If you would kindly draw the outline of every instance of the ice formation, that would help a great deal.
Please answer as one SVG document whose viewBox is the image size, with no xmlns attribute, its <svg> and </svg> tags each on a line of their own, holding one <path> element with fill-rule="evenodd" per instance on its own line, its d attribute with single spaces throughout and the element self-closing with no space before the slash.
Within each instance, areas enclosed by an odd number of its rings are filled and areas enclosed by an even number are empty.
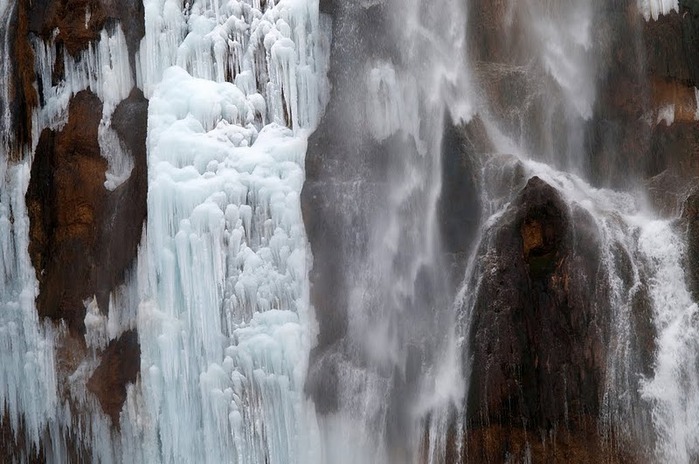
<svg viewBox="0 0 699 464">
<path fill-rule="evenodd" d="M 106 29 L 101 32 L 98 40 L 90 44 L 88 48 L 75 57 L 67 53 L 58 54 L 55 37 L 59 30 L 54 31 L 54 38 L 46 42 L 36 37 L 32 41 L 35 57 L 39 92 L 42 97 L 41 106 L 35 116 L 35 140 L 38 140 L 38 134 L 42 128 L 61 129 L 67 120 L 69 99 L 81 90 L 89 89 L 103 101 L 103 124 L 109 125 L 109 120 L 117 104 L 128 96 L 134 84 L 131 75 L 126 39 L 120 25 L 117 25 L 111 35 Z M 53 73 L 56 59 L 62 55 L 65 77 L 54 85 Z"/>
<path fill-rule="evenodd" d="M 146 34 L 139 53 L 139 81 L 150 98 L 148 137 L 149 190 L 148 251 L 155 282 L 139 311 L 139 330 L 142 352 L 142 381 L 147 413 L 160 439 L 159 457 L 164 461 L 278 463 L 311 462 L 317 459 L 316 419 L 302 392 L 308 355 L 312 344 L 307 277 L 309 259 L 298 197 L 304 181 L 305 138 L 317 122 L 324 99 L 328 28 L 319 18 L 317 2 L 281 1 L 261 9 L 257 2 L 195 2 L 183 11 L 171 1 L 146 1 Z"/>
<path fill-rule="evenodd" d="M 59 53 L 54 40 L 33 39 L 41 102 L 34 114 L 33 145 L 44 128 L 60 130 L 67 121 L 70 98 L 81 90 L 91 89 L 104 103 L 98 138 L 101 150 L 109 165 L 104 186 L 112 191 L 129 177 L 134 161 L 111 127 L 111 114 L 137 83 L 150 96 L 148 147 L 149 179 L 149 219 L 135 269 L 111 296 L 109 319 L 93 299 L 86 300 L 86 342 L 92 351 L 103 347 L 127 328 L 138 326 L 142 348 L 141 381 L 129 387 L 118 433 L 83 386 L 97 365 L 97 358 L 88 358 L 69 379 L 67 387 L 74 402 L 95 413 L 80 422 L 58 399 L 54 355 L 62 331 L 40 323 L 34 303 L 38 287 L 28 254 L 28 219 L 24 202 L 32 156 L 16 164 L 7 159 L 10 110 L 3 104 L 3 140 L 0 175 L 0 343 L 1 347 L 0 394 L 16 433 L 21 421 L 31 447 L 42 443 L 48 459 L 62 463 L 67 457 L 64 439 L 65 428 L 75 430 L 80 442 L 88 443 L 96 462 L 187 462 L 284 463 L 317 461 L 317 428 L 314 411 L 302 393 L 308 355 L 313 341 L 307 277 L 309 258 L 298 199 L 303 182 L 306 139 L 321 114 L 328 90 L 325 80 L 330 26 L 318 13 L 318 1 L 196 1 L 183 7 L 179 1 L 145 1 L 146 33 L 137 56 L 137 82 L 132 79 L 125 37 L 120 26 L 101 31 L 100 37 L 76 57 Z M 9 76 L 8 41 L 3 42 L 2 73 Z M 62 58 L 65 75 L 56 83 L 53 67 Z M 15 5 L 2 1 L 0 11 L 8 14 Z"/>
<path fill-rule="evenodd" d="M 672 11 L 679 11 L 679 0 L 638 0 L 638 6 L 644 17 L 647 21 L 652 19 L 657 20 L 661 15 L 668 14 Z"/>
<path fill-rule="evenodd" d="M 447 0 L 426 12 L 422 1 L 395 2 L 399 27 L 391 31 L 402 60 L 369 61 L 357 78 L 366 85 L 363 107 L 372 141 L 410 140 L 416 150 L 393 162 L 385 210 L 376 220 L 370 261 L 355 264 L 349 330 L 353 346 L 372 370 L 353 359 L 339 364 L 341 412 L 318 419 L 303 390 L 314 327 L 307 280 L 310 258 L 299 205 L 308 135 L 316 125 L 328 98 L 329 21 L 318 13 L 318 0 L 193 0 L 144 0 L 146 31 L 131 72 L 125 35 L 117 24 L 76 57 L 59 53 L 54 39 L 33 38 L 40 103 L 33 116 L 33 140 L 22 161 L 9 160 L 11 117 L 7 85 L 0 88 L 0 311 L 0 399 L 14 432 L 26 434 L 28 448 L 42 444 L 50 462 L 67 462 L 65 431 L 71 428 L 99 462 L 292 463 L 382 461 L 391 453 L 384 441 L 390 384 L 381 369 L 405 370 L 406 340 L 417 331 L 406 310 L 417 299 L 415 283 L 421 271 L 442 277 L 436 208 L 441 186 L 440 152 L 445 112 L 455 120 L 469 120 L 473 111 L 467 66 L 454 56 L 466 56 L 464 29 L 443 28 L 454 14 L 464 20 L 463 2 Z M 28 254 L 29 224 L 25 203 L 34 146 L 42 129 L 60 130 L 67 121 L 71 96 L 88 88 L 104 102 L 98 142 L 109 167 L 104 186 L 112 191 L 129 178 L 134 161 L 111 127 L 111 115 L 136 84 L 150 100 L 148 124 L 148 220 L 136 266 L 109 298 L 109 317 L 93 297 L 85 301 L 86 344 L 92 355 L 59 387 L 55 354 L 65 335 L 65 328 L 40 321 L 34 303 L 39 287 Z M 698 360 L 696 309 L 683 278 L 684 244 L 670 221 L 647 217 L 629 195 L 595 189 L 578 178 L 533 161 L 519 149 L 519 159 L 527 176 L 538 175 L 596 218 L 609 270 L 614 268 L 611 246 L 621 246 L 633 257 L 633 278 L 639 282 L 641 270 L 648 274 L 659 348 L 651 376 L 644 380 L 640 394 L 647 403 L 659 439 L 655 451 L 659 461 L 687 462 L 698 453 L 699 378 L 691 368 Z M 440 300 L 435 325 L 445 336 L 425 349 L 426 371 L 415 386 L 414 404 L 407 406 L 409 440 L 429 436 L 428 462 L 442 462 L 452 412 L 463 404 L 468 373 L 462 371 L 463 334 L 456 333 L 451 303 Z M 591 1 L 561 11 L 556 21 L 529 19 L 540 60 L 578 118 L 589 119 L 595 96 L 590 54 Z M 142 356 L 139 382 L 130 386 L 117 431 L 83 386 L 99 362 L 96 353 L 128 328 L 138 328 Z M 9 54 L 10 22 L 16 3 L 0 0 L 2 49 L 0 76 L 8 83 L 12 64 Z M 678 9 L 678 0 L 639 0 L 639 9 L 648 20 Z M 620 341 L 625 342 L 630 295 L 613 294 Z M 508 201 L 484 193 L 486 228 L 496 224 Z M 484 118 L 499 151 L 518 153 L 518 144 L 498 137 L 496 127 Z M 73 404 L 92 413 L 83 419 L 58 397 L 64 386 Z M 55 83 L 54 65 L 61 58 L 65 75 Z M 670 124 L 675 113 L 666 107 L 657 118 Z M 456 305 L 468 298 L 463 288 Z M 619 279 L 611 270 L 604 278 Z"/>
<path fill-rule="evenodd" d="M 145 394 L 160 432 L 164 462 L 185 456 L 187 462 L 310 462 L 312 455 L 311 436 L 293 431 L 313 431 L 313 423 L 307 423 L 302 390 L 308 353 L 311 345 L 306 282 L 308 258 L 299 201 L 304 175 L 305 138 L 274 122 L 257 131 L 253 124 L 255 108 L 235 85 L 195 78 L 179 67 L 168 68 L 152 96 L 149 111 L 149 197 L 148 244 L 158 281 L 151 303 L 142 306 L 139 319 Z"/>
</svg>

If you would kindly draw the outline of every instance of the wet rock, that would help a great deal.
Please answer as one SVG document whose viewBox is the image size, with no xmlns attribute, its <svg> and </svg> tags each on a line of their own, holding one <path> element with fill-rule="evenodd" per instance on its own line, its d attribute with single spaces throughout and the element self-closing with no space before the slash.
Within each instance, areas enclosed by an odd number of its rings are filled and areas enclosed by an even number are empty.
<svg viewBox="0 0 699 464">
<path fill-rule="evenodd" d="M 102 102 L 88 90 L 77 94 L 71 101 L 69 121 L 63 129 L 55 133 L 49 130 L 43 132 L 37 147 L 26 198 L 30 221 L 30 254 L 40 285 L 40 292 L 37 302 L 37 309 L 42 316 L 66 320 L 71 328 L 81 333 L 84 329 L 84 311 L 83 300 L 94 294 L 91 273 L 98 266 L 97 255 L 99 250 L 98 235 L 99 226 L 97 218 L 104 206 L 107 195 L 104 185 L 107 162 L 100 154 L 97 133 L 102 111 Z"/>
<path fill-rule="evenodd" d="M 0 108 L 9 105 L 11 126 L 7 128 L 0 127 L 0 130 L 6 130 L 12 133 L 8 142 L 10 159 L 17 160 L 22 159 L 26 153 L 26 147 L 31 143 L 32 129 L 32 110 L 39 104 L 39 97 L 34 85 L 35 78 L 34 67 L 34 54 L 28 40 L 29 33 L 28 2 L 16 2 L 15 7 L 10 9 L 9 14 L 14 18 L 7 23 L 11 25 L 9 32 L 9 55 L 11 62 L 9 66 L 9 81 L 2 84 L 7 87 L 9 101 L 0 103 Z"/>
<path fill-rule="evenodd" d="M 37 449 L 33 444 L 22 419 L 17 427 L 13 429 L 9 415 L 6 413 L 0 417 L 0 462 L 9 463 L 44 464 L 48 462 L 47 456 L 55 456 L 51 449 L 52 445 L 48 438 L 49 430 L 44 430 L 42 439 Z M 63 449 L 65 453 L 60 457 L 71 463 L 86 463 L 91 461 L 91 452 L 87 449 L 88 445 L 72 431 L 62 431 Z"/>
<path fill-rule="evenodd" d="M 585 464 L 594 462 L 612 464 L 616 464 L 637 462 L 633 457 L 600 442 L 595 423 L 588 423 L 581 434 L 562 429 L 556 430 L 543 436 L 536 436 L 523 428 L 509 428 L 496 425 L 469 433 L 468 440 L 468 449 L 480 451 L 476 454 L 470 454 L 467 462 L 490 463 L 510 462 L 519 463 L 529 462 L 536 463 Z"/>
<path fill-rule="evenodd" d="M 452 280 L 462 280 L 466 261 L 479 227 L 481 207 L 474 158 L 483 153 L 474 149 L 486 148 L 482 135 L 482 123 L 477 116 L 464 128 L 456 127 L 448 117 L 445 123 L 441 157 L 442 173 L 442 188 L 437 206 L 443 250 L 450 258 L 452 269 Z"/>
<path fill-rule="evenodd" d="M 103 410 L 112 420 L 115 425 L 119 423 L 119 416 L 127 395 L 126 388 L 128 384 L 135 382 L 140 368 L 140 347 L 137 332 L 133 330 L 129 330 L 116 339 L 111 341 L 101 356 L 100 364 L 87 383 L 88 390 L 97 396 Z"/>
<path fill-rule="evenodd" d="M 686 274 L 693 297 L 695 301 L 699 302 L 699 189 L 695 189 L 685 201 L 682 216 L 682 220 L 686 228 L 687 252 L 687 263 Z"/>
<path fill-rule="evenodd" d="M 596 225 L 590 214 L 575 205 L 567 206 L 553 187 L 535 177 L 530 179 L 498 225 L 494 226 L 481 251 L 482 282 L 478 291 L 471 328 L 471 382 L 468 399 L 468 439 L 473 447 L 467 452 L 479 462 L 499 462 L 509 454 L 523 452 L 527 435 L 533 449 L 539 447 L 541 459 L 555 458 L 561 462 L 592 444 L 599 450 L 604 446 L 594 427 L 598 415 L 604 387 L 605 349 L 608 337 L 608 286 L 600 275 L 601 258 Z M 552 453 L 544 446 L 547 442 L 558 449 Z"/>
<path fill-rule="evenodd" d="M 133 159 L 133 168 L 129 179 L 107 195 L 105 203 L 98 217 L 99 229 L 97 257 L 99 265 L 95 269 L 93 275 L 99 307 L 108 312 L 108 295 L 110 291 L 124 282 L 128 270 L 132 267 L 142 235 L 147 213 L 147 165 L 146 142 L 148 103 L 140 90 L 135 88 L 128 97 L 117 106 L 112 117 L 112 126 L 126 149 Z"/>
<path fill-rule="evenodd" d="M 74 56 L 88 47 L 90 43 L 98 38 L 101 31 L 106 27 L 114 27 L 118 21 L 123 29 L 126 37 L 128 49 L 132 56 L 137 51 L 139 43 L 145 32 L 143 2 L 136 0 L 117 1 L 113 0 L 37 0 L 32 3 L 29 13 L 31 31 L 47 40 L 51 37 L 54 31 L 58 30 L 56 41 L 64 46 L 67 52 Z"/>
</svg>

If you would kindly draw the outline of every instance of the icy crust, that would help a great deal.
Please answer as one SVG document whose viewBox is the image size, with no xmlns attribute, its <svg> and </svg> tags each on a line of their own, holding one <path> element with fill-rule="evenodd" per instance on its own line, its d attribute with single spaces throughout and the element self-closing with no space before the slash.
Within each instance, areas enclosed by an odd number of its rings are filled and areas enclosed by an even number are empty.
<svg viewBox="0 0 699 464">
<path fill-rule="evenodd" d="M 29 224 L 24 198 L 30 176 L 30 168 L 28 162 L 7 166 L 7 148 L 0 145 L 0 401 L 16 435 L 20 431 L 20 420 L 26 431 L 28 446 L 38 446 L 41 435 L 48 422 L 54 415 L 58 404 L 54 352 L 54 332 L 50 325 L 41 325 L 33 303 L 38 293 L 38 286 L 28 252 Z"/>
<path fill-rule="evenodd" d="M 10 88 L 10 42 L 14 2 L 0 0 L 0 17 L 4 18 L 0 26 L 0 70 L 3 79 L 0 91 L 0 109 L 2 113 L 0 124 L 0 404 L 1 412 L 8 417 L 10 425 L 15 435 L 24 427 L 27 447 L 37 447 L 43 431 L 54 414 L 58 404 L 54 353 L 55 337 L 50 324 L 41 325 L 34 303 L 38 290 L 38 285 L 28 251 L 29 239 L 29 221 L 26 209 L 25 196 L 30 177 L 30 163 L 26 160 L 16 163 L 9 161 L 9 146 L 12 136 L 12 121 L 9 104 Z"/>
<path fill-rule="evenodd" d="M 38 142 L 40 132 L 45 128 L 60 130 L 68 119 L 68 106 L 72 97 L 78 92 L 88 89 L 97 95 L 103 103 L 103 116 L 98 129 L 99 145 L 102 156 L 108 161 L 105 186 L 109 190 L 113 190 L 129 178 L 133 167 L 133 157 L 123 146 L 111 126 L 111 116 L 119 102 L 127 98 L 134 85 L 129 64 L 129 56 L 125 36 L 120 25 L 116 25 L 111 34 L 106 30 L 102 30 L 98 41 L 90 43 L 89 47 L 76 57 L 66 53 L 62 53 L 64 76 L 59 82 L 54 82 L 54 69 L 58 56 L 55 37 L 59 30 L 54 31 L 54 38 L 46 42 L 37 37 L 32 38 L 32 45 L 35 52 L 35 67 L 42 97 L 41 106 L 34 113 L 34 143 Z"/>
<path fill-rule="evenodd" d="M 652 20 L 657 20 L 661 15 L 670 13 L 672 10 L 679 11 L 679 0 L 638 0 L 638 6 L 646 21 Z"/>
<path fill-rule="evenodd" d="M 272 122 L 297 129 L 310 127 L 316 123 L 327 96 L 325 81 L 329 43 L 329 25 L 318 16 L 318 0 L 281 0 L 277 1 L 243 0 L 229 0 L 197 1 L 182 10 L 179 0 L 144 0 L 146 31 L 138 56 L 138 82 L 147 97 L 151 96 L 165 69 L 177 64 L 193 76 L 218 82 L 233 81 L 254 106 L 261 126 Z"/>
<path fill-rule="evenodd" d="M 53 75 L 58 54 L 55 39 L 58 29 L 54 33 L 54 38 L 46 42 L 37 37 L 32 38 L 32 46 L 35 52 L 35 66 L 40 94 L 42 98 L 41 106 L 36 116 L 39 130 L 44 128 L 59 129 L 67 122 L 69 102 L 72 96 L 82 90 L 89 89 L 98 96 L 104 104 L 103 112 L 106 120 L 112 114 L 117 104 L 128 96 L 134 85 L 129 65 L 129 56 L 125 37 L 120 25 L 116 25 L 111 36 L 106 30 L 102 30 L 98 41 L 90 43 L 88 48 L 75 57 L 67 53 L 62 53 L 64 76 L 59 82 L 54 82 Z M 35 139 L 39 140 L 37 132 Z"/>
<path fill-rule="evenodd" d="M 203 462 L 278 463 L 311 462 L 313 421 L 306 421 L 307 408 L 302 391 L 310 345 L 307 292 L 307 252 L 299 199 L 304 177 L 305 137 L 296 137 L 290 129 L 273 123 L 258 132 L 254 125 L 254 106 L 235 85 L 194 78 L 179 67 L 166 70 L 150 101 L 148 146 L 149 152 L 148 245 L 156 283 L 152 300 L 141 305 L 139 319 L 143 383 L 146 407 L 160 441 L 160 459 L 164 462 Z"/>
</svg>

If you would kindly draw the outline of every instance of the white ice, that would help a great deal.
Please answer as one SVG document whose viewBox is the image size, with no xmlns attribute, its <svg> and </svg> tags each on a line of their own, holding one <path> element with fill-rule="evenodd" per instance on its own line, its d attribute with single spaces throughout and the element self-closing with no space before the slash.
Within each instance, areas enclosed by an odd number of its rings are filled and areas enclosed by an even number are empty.
<svg viewBox="0 0 699 464">
<path fill-rule="evenodd" d="M 66 462 L 65 429 L 70 427 L 90 449 L 95 462 L 202 462 L 269 463 L 318 462 L 317 428 L 313 406 L 303 395 L 303 383 L 312 340 L 307 273 L 309 255 L 298 201 L 304 178 L 305 139 L 318 121 L 329 92 L 326 80 L 330 23 L 319 16 L 317 0 L 282 0 L 261 6 L 259 1 L 197 1 L 181 6 L 181 2 L 145 0 L 146 33 L 137 56 L 137 82 L 152 99 L 148 118 L 149 220 L 135 268 L 127 273 L 126 282 L 109 296 L 109 318 L 92 297 L 86 301 L 86 343 L 92 354 L 67 378 L 65 387 L 76 408 L 94 413 L 82 417 L 59 400 L 54 352 L 65 336 L 64 329 L 40 323 L 34 304 L 38 286 L 28 254 L 28 220 L 24 198 L 29 180 L 31 154 L 19 163 L 9 162 L 4 136 L 0 156 L 0 396 L 16 432 L 22 419 L 31 445 L 41 441 L 50 462 Z M 110 125 L 113 111 L 134 87 L 125 37 L 119 24 L 74 58 L 63 54 L 64 80 L 52 81 L 58 51 L 54 40 L 32 39 L 42 103 L 33 116 L 33 149 L 43 128 L 60 130 L 67 121 L 70 98 L 88 88 L 104 103 L 98 141 L 109 166 L 104 187 L 113 191 L 130 176 L 134 161 Z M 99 362 L 99 350 L 128 328 L 139 329 L 142 352 L 140 381 L 129 387 L 118 433 L 84 385 Z M 9 75 L 7 42 L 3 43 L 2 73 Z M 85 10 L 85 23 L 92 21 L 92 12 Z M 13 6 L 3 0 L 0 12 Z"/>
<path fill-rule="evenodd" d="M 163 462 L 182 457 L 188 462 L 306 462 L 313 457 L 312 435 L 300 431 L 313 430 L 313 423 L 307 423 L 302 389 L 311 341 L 308 331 L 307 271 L 308 257 L 299 200 L 304 177 L 305 138 L 274 122 L 257 133 L 254 123 L 254 107 L 234 84 L 194 78 L 180 67 L 166 69 L 161 83 L 154 89 L 149 109 L 149 199 L 148 242 L 158 283 L 150 304 L 142 306 L 139 322 L 146 402 L 159 430 Z"/>
<path fill-rule="evenodd" d="M 661 15 L 668 14 L 672 11 L 679 11 L 679 0 L 638 0 L 638 7 L 646 20 L 657 20 Z"/>
</svg>

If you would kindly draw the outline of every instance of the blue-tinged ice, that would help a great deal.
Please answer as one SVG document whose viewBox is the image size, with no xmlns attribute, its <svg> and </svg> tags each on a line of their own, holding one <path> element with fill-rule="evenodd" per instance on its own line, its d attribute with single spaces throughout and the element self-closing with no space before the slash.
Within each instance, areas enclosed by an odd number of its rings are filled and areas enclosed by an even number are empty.
<svg viewBox="0 0 699 464">
<path fill-rule="evenodd" d="M 315 127 L 328 93 L 325 81 L 328 47 L 328 26 L 319 19 L 317 1 L 280 1 L 261 8 L 258 1 L 196 2 L 183 10 L 170 1 L 146 1 L 146 35 L 140 47 L 138 79 L 150 100 L 148 124 L 148 155 L 149 179 L 147 249 L 150 276 L 145 279 L 146 299 L 139 307 L 138 326 L 142 352 L 141 383 L 143 402 L 139 407 L 135 397 L 128 412 L 148 419 L 137 433 L 158 438 L 159 446 L 148 453 L 163 462 L 304 463 L 318 461 L 318 432 L 313 405 L 304 397 L 303 388 L 313 336 L 308 297 L 308 270 L 310 259 L 300 208 L 307 134 Z"/>
<path fill-rule="evenodd" d="M 157 282 L 151 301 L 141 306 L 139 324 L 142 353 L 143 387 L 148 409 L 160 436 L 162 460 L 169 463 L 183 457 L 186 462 L 308 462 L 314 460 L 314 418 L 302 392 L 311 340 L 307 289 L 308 255 L 299 198 L 304 178 L 305 138 L 275 123 L 256 130 L 254 106 L 234 84 L 194 78 L 180 67 L 166 69 L 161 83 L 156 87 L 149 108 L 149 195 L 148 244 Z"/>
</svg>

